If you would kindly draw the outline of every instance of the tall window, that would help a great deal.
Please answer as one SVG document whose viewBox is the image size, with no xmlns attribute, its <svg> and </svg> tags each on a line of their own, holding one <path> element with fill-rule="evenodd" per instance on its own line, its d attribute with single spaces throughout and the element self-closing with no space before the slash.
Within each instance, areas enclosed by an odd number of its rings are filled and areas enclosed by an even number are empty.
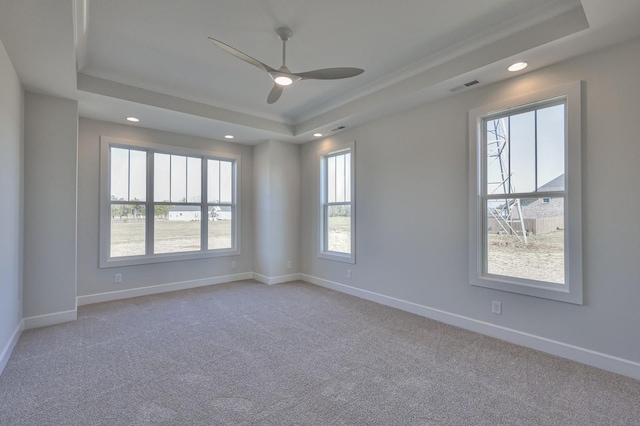
<svg viewBox="0 0 640 426">
<path fill-rule="evenodd" d="M 354 198 L 355 193 L 354 182 L 354 142 L 321 155 L 321 206 L 320 257 L 352 263 L 355 263 L 355 232 L 354 219 L 355 215 Z"/>
<path fill-rule="evenodd" d="M 237 181 L 239 158 L 164 146 L 103 138 L 101 148 L 101 191 L 102 195 L 100 261 L 101 267 L 116 266 L 238 254 L 237 234 L 238 230 Z"/>
<path fill-rule="evenodd" d="M 470 113 L 470 148 L 473 156 L 471 182 L 473 193 L 471 220 L 471 284 L 575 303 L 582 303 L 581 263 L 580 160 L 580 85 L 575 83 L 494 106 L 480 108 Z"/>
</svg>

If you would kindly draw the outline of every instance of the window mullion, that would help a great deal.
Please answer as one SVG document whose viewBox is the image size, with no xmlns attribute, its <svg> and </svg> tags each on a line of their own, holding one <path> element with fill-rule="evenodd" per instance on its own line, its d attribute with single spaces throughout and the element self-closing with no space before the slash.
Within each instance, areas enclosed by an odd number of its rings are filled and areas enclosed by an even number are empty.
<svg viewBox="0 0 640 426">
<path fill-rule="evenodd" d="M 208 159 L 205 157 L 202 158 L 201 173 L 201 246 L 201 251 L 208 251 L 208 234 L 209 218 L 208 195 L 207 189 L 208 181 Z"/>
<path fill-rule="evenodd" d="M 509 194 L 513 191 L 511 181 L 512 171 L 511 156 L 512 152 L 511 145 L 511 116 L 508 116 L 507 121 L 508 125 L 507 134 L 508 159 L 507 161 L 508 169 L 508 180 L 507 191 L 504 191 Z"/>
<path fill-rule="evenodd" d="M 154 152 L 150 150 L 147 153 L 147 179 L 146 224 L 146 255 L 149 256 L 153 254 L 154 240 L 155 215 L 154 192 L 155 184 L 154 180 L 155 176 L 154 169 Z"/>
<path fill-rule="evenodd" d="M 172 186 L 172 177 L 173 155 L 169 155 L 169 169 L 168 173 L 169 193 L 169 202 L 173 201 Z"/>
<path fill-rule="evenodd" d="M 534 132 L 534 179 L 535 177 L 534 183 L 535 185 L 534 190 L 537 191 L 539 186 L 538 185 L 538 110 L 534 110 L 534 127 L 535 125 Z"/>
<path fill-rule="evenodd" d="M 131 150 L 128 150 L 127 153 L 127 200 L 131 200 L 130 192 L 131 184 Z"/>
<path fill-rule="evenodd" d="M 490 200 L 510 199 L 521 198 L 519 199 L 527 198 L 560 197 L 567 192 L 566 191 L 545 191 L 539 192 L 521 193 L 499 194 L 489 194 L 482 196 L 483 199 Z"/>
<path fill-rule="evenodd" d="M 188 202 L 189 190 L 189 178 L 188 180 L 189 172 L 189 157 L 185 155 L 185 173 L 184 177 L 185 183 L 185 201 Z"/>
</svg>

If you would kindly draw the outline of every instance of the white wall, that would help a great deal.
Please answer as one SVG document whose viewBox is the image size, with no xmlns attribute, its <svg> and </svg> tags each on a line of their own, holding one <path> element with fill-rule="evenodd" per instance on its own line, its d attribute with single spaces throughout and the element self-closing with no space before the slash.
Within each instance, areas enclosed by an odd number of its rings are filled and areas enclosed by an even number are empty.
<svg viewBox="0 0 640 426">
<path fill-rule="evenodd" d="M 1 41 L 0 42 L 0 111 L 0 197 L 2 209 L 2 219 L 0 223 L 0 372 L 2 371 L 16 338 L 22 319 L 22 236 L 23 224 L 22 220 L 23 192 L 23 121 L 24 99 L 22 87 L 16 73 Z"/>
<path fill-rule="evenodd" d="M 300 146 L 277 141 L 269 141 L 254 147 L 254 215 L 255 229 L 254 272 L 267 278 L 274 279 L 299 272 L 300 181 Z M 287 266 L 291 261 L 291 269 Z"/>
<path fill-rule="evenodd" d="M 640 85 L 637 78 L 640 65 L 640 39 L 587 55 L 497 84 L 409 110 L 341 133 L 332 138 L 303 145 L 301 155 L 302 183 L 302 272 L 311 276 L 347 285 L 447 312 L 635 362 L 640 362 L 640 309 L 636 306 L 640 300 L 640 237 L 638 184 L 640 180 Z M 577 80 L 585 81 L 583 99 L 583 238 L 585 305 L 580 306 L 470 286 L 468 282 L 468 111 L 473 108 L 549 86 Z M 357 238 L 357 265 L 350 265 L 319 259 L 317 255 L 318 185 L 318 152 L 322 146 L 357 140 L 356 162 Z M 491 300 L 503 301 L 503 315 L 491 315 Z M 346 279 L 346 269 L 353 269 L 353 279 Z"/>
<path fill-rule="evenodd" d="M 300 146 L 282 142 L 277 142 L 271 144 L 271 204 L 270 208 L 271 214 L 272 267 L 271 271 L 272 277 L 281 276 L 299 272 L 300 196 Z M 287 261 L 291 261 L 292 268 L 287 267 Z"/>
<path fill-rule="evenodd" d="M 251 272 L 253 263 L 252 182 L 252 147 L 248 146 L 132 126 L 81 118 L 79 124 L 78 156 L 79 160 L 78 185 L 78 296 L 85 296 L 124 291 L 123 295 L 136 295 L 125 291 L 157 285 L 191 282 Z M 102 269 L 98 268 L 99 254 L 99 152 L 100 136 L 105 136 L 213 151 L 241 156 L 240 184 L 241 222 L 240 244 L 241 254 L 237 256 L 202 259 Z M 114 284 L 114 273 L 122 273 L 123 283 Z M 236 260 L 236 269 L 231 267 L 231 260 Z"/>
<path fill-rule="evenodd" d="M 27 92 L 25 97 L 24 212 L 24 314 L 27 327 L 74 319 L 76 283 L 76 207 L 77 145 L 77 102 L 70 100 Z M 59 320 L 28 321 L 30 317 L 50 316 L 55 319 L 60 314 Z"/>
<path fill-rule="evenodd" d="M 271 277 L 271 265 L 270 240 L 271 231 L 270 226 L 270 189 L 271 185 L 270 166 L 270 142 L 264 142 L 254 147 L 254 164 L 253 175 L 254 197 L 253 203 L 254 237 L 254 258 L 253 271 L 258 274 L 267 277 Z"/>
</svg>

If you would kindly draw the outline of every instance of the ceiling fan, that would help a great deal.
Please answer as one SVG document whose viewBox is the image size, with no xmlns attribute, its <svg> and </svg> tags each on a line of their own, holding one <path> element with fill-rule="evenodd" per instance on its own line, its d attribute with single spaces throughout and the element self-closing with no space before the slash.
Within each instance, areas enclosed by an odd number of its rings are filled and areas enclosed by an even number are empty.
<svg viewBox="0 0 640 426">
<path fill-rule="evenodd" d="M 218 40 L 209 37 L 210 41 L 225 51 L 246 62 L 268 73 L 274 81 L 274 86 L 267 98 L 267 104 L 274 104 L 280 97 L 285 87 L 300 80 L 311 79 L 325 80 L 342 79 L 356 76 L 364 72 L 364 69 L 346 67 L 321 69 L 299 73 L 293 73 L 286 67 L 286 43 L 292 36 L 292 30 L 287 27 L 282 27 L 275 30 L 283 44 L 282 64 L 280 68 L 275 69 L 224 43 Z"/>
</svg>

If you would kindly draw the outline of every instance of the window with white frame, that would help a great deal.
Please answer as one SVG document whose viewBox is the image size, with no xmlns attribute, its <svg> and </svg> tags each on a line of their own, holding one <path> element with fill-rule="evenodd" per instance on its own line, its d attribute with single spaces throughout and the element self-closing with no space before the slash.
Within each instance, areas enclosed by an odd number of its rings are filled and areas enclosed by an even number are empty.
<svg viewBox="0 0 640 426">
<path fill-rule="evenodd" d="M 355 171 L 354 142 L 346 145 L 321 153 L 321 197 L 320 204 L 321 208 L 320 217 L 320 251 L 319 256 L 322 258 L 355 263 L 355 184 Z"/>
<path fill-rule="evenodd" d="M 469 121 L 470 125 L 470 282 L 474 285 L 578 304 L 582 304 L 581 193 L 581 109 L 580 82 L 575 82 L 470 111 Z"/>
<path fill-rule="evenodd" d="M 129 265 L 239 254 L 238 238 L 239 220 L 237 201 L 239 157 L 161 145 L 135 142 L 103 137 L 101 143 L 100 267 Z"/>
</svg>

